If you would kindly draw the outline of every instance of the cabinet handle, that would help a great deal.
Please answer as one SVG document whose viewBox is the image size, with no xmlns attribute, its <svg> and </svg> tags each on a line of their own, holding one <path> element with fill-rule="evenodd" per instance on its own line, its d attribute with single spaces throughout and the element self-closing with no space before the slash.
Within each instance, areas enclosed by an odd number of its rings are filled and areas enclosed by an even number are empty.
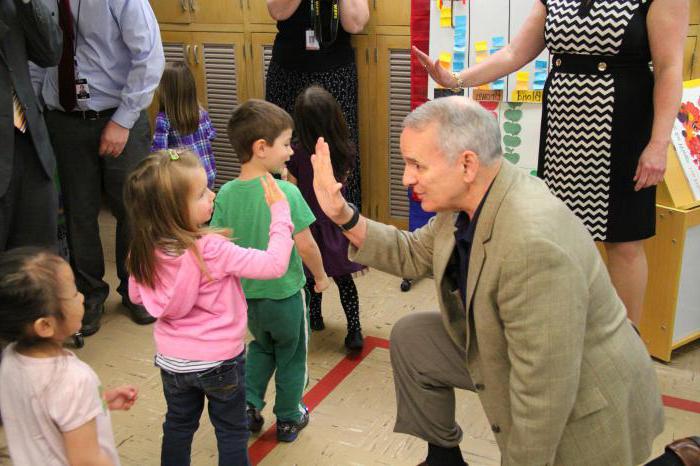
<svg viewBox="0 0 700 466">
<path fill-rule="evenodd" d="M 378 63 L 378 50 L 376 47 L 374 50 L 374 59 L 375 63 Z"/>
<path fill-rule="evenodd" d="M 251 9 L 250 4 L 250 0 L 246 0 L 247 5 L 247 9 L 249 10 Z"/>
<path fill-rule="evenodd" d="M 181 7 L 183 12 L 187 12 L 186 0 L 180 0 L 180 5 Z"/>
<path fill-rule="evenodd" d="M 249 54 L 251 58 L 252 61 L 253 57 L 253 50 L 252 43 L 253 42 L 249 43 Z"/>
<path fill-rule="evenodd" d="M 199 60 L 198 53 L 199 46 L 198 45 L 194 45 L 193 50 L 194 63 L 197 64 L 199 64 Z"/>
<path fill-rule="evenodd" d="M 190 63 L 190 56 L 191 46 L 188 44 L 184 46 L 184 58 L 187 63 Z"/>
<path fill-rule="evenodd" d="M 242 49 L 244 62 L 247 61 L 247 57 L 246 48 L 245 44 L 243 44 Z"/>
<path fill-rule="evenodd" d="M 377 8 L 377 4 L 376 0 L 373 0 L 373 9 L 376 10 Z"/>
</svg>

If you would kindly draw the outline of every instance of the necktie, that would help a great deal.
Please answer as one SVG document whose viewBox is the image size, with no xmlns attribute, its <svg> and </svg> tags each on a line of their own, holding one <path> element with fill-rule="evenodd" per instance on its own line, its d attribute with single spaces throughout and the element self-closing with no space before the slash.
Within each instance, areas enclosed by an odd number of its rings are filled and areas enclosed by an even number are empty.
<svg viewBox="0 0 700 466">
<path fill-rule="evenodd" d="M 59 101 L 64 110 L 68 112 L 73 110 L 77 103 L 75 90 L 74 41 L 75 37 L 74 30 L 73 18 L 70 5 L 70 0 L 58 0 L 59 12 L 59 23 L 63 31 L 63 50 L 60 62 L 58 67 Z"/>
<path fill-rule="evenodd" d="M 20 102 L 13 88 L 12 92 L 13 104 L 13 113 L 14 125 L 20 132 L 24 133 L 27 128 L 27 122 L 23 107 Z"/>
</svg>

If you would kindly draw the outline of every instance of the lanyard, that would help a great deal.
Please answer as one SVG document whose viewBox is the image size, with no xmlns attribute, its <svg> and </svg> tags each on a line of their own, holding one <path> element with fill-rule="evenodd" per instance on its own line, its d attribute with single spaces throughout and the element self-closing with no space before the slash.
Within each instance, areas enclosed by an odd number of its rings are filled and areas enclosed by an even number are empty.
<svg viewBox="0 0 700 466">
<path fill-rule="evenodd" d="M 326 39 L 323 35 L 323 27 L 321 19 L 321 3 L 328 0 L 310 0 L 310 8 L 311 22 L 313 26 L 315 36 L 321 47 L 328 47 L 334 43 L 337 37 L 339 24 L 339 0 L 330 0 L 331 7 L 330 30 L 330 37 Z"/>
</svg>

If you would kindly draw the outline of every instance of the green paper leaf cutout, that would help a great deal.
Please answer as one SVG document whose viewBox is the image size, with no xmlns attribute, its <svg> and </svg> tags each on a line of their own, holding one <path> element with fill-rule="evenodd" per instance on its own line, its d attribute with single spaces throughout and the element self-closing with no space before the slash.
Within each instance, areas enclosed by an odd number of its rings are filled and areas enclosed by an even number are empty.
<svg viewBox="0 0 700 466">
<path fill-rule="evenodd" d="M 514 136 L 508 135 L 504 135 L 503 137 L 503 141 L 504 145 L 511 147 L 518 147 L 521 143 L 521 138 Z"/>
<path fill-rule="evenodd" d="M 524 103 L 520 102 L 509 102 L 508 104 L 510 108 L 514 108 L 512 109 L 519 108 Z"/>
<path fill-rule="evenodd" d="M 504 156 L 505 158 L 511 162 L 511 163 L 516 164 L 518 163 L 520 159 L 520 155 L 517 153 L 505 153 Z"/>
<path fill-rule="evenodd" d="M 538 170 L 534 169 L 532 170 L 531 170 L 530 174 L 533 176 L 537 176 L 537 171 Z"/>
<path fill-rule="evenodd" d="M 522 117 L 522 112 L 521 110 L 509 109 L 504 112 L 505 119 L 515 122 L 519 121 Z"/>
<path fill-rule="evenodd" d="M 521 131 L 522 127 L 519 124 L 508 121 L 506 121 L 503 125 L 504 131 L 508 134 L 514 135 L 518 135 Z"/>
</svg>

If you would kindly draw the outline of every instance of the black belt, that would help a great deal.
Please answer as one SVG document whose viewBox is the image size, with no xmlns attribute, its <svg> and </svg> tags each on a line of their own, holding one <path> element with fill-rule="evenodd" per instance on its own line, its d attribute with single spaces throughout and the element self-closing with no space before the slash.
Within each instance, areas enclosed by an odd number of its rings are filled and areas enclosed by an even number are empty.
<svg viewBox="0 0 700 466">
<path fill-rule="evenodd" d="M 97 120 L 111 117 L 115 113 L 118 108 L 112 108 L 99 111 L 89 110 L 77 110 L 70 112 L 63 112 L 67 115 L 85 120 Z"/>
<path fill-rule="evenodd" d="M 552 71 L 584 73 L 591 74 L 603 74 L 610 73 L 614 71 L 644 71 L 642 70 L 650 71 L 649 62 L 637 57 L 628 57 L 597 55 L 561 54 L 554 54 L 552 58 Z"/>
</svg>

